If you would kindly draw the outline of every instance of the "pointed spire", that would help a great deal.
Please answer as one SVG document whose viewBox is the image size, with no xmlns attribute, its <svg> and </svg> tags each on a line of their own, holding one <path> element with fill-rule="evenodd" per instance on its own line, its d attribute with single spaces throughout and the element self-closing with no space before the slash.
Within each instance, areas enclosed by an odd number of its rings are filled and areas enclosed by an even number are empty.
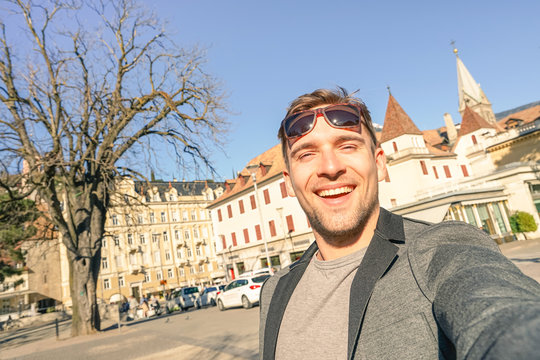
<svg viewBox="0 0 540 360">
<path fill-rule="evenodd" d="M 494 128 L 494 126 L 488 122 L 478 114 L 469 107 L 467 106 L 464 111 L 460 128 L 458 135 L 460 137 L 482 128 Z"/>
<path fill-rule="evenodd" d="M 463 118 L 465 108 L 469 107 L 489 122 L 493 124 L 496 122 L 491 103 L 489 101 L 480 86 L 472 76 L 458 55 L 457 49 L 453 48 L 456 55 L 457 68 L 458 84 L 459 106 L 459 111 Z"/>
<path fill-rule="evenodd" d="M 422 135 L 422 132 L 419 130 L 411 119 L 402 108 L 393 96 L 394 95 L 389 94 L 389 98 L 382 132 L 381 137 L 381 143 L 405 134 Z"/>
</svg>

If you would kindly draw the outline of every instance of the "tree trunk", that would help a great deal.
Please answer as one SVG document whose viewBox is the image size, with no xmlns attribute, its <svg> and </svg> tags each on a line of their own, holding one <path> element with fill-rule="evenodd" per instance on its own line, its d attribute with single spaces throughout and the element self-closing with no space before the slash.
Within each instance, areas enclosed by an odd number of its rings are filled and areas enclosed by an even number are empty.
<svg viewBox="0 0 540 360">
<path fill-rule="evenodd" d="M 94 333 L 100 330 L 100 318 L 99 309 L 97 301 L 97 279 L 99 271 L 99 257 L 95 256 L 91 258 L 82 257 L 70 259 L 70 284 L 72 303 L 72 336 L 86 335 Z"/>
</svg>

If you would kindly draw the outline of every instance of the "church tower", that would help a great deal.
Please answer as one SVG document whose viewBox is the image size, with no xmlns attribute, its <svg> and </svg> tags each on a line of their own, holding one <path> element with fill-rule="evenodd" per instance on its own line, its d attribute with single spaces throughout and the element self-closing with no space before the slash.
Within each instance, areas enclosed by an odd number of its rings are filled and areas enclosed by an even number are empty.
<svg viewBox="0 0 540 360">
<path fill-rule="evenodd" d="M 457 64 L 458 89 L 459 97 L 459 111 L 462 117 L 463 117 L 466 108 L 468 107 L 474 111 L 491 124 L 495 124 L 496 122 L 495 116 L 492 109 L 492 106 L 478 83 L 474 79 L 458 56 L 458 50 L 454 48 L 454 53 L 456 54 Z"/>
</svg>

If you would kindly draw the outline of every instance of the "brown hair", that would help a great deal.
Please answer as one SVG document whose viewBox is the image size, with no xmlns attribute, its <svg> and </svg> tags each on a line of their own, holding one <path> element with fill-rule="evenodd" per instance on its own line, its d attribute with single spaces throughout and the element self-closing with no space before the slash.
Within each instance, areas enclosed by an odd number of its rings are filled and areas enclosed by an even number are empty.
<svg viewBox="0 0 540 360">
<path fill-rule="evenodd" d="M 360 107 L 364 119 L 364 123 L 367 129 L 373 144 L 373 150 L 377 145 L 377 141 L 371 118 L 369 111 L 363 101 L 353 96 L 355 92 L 350 94 L 342 87 L 337 87 L 336 90 L 322 89 L 317 89 L 311 93 L 302 95 L 292 101 L 288 108 L 285 118 L 295 113 L 311 109 L 315 107 L 323 105 L 342 104 L 354 104 Z M 287 167 L 290 165 L 287 157 L 287 139 L 285 135 L 283 125 L 281 125 L 278 132 L 278 138 L 280 139 L 282 147 L 282 153 Z"/>
</svg>

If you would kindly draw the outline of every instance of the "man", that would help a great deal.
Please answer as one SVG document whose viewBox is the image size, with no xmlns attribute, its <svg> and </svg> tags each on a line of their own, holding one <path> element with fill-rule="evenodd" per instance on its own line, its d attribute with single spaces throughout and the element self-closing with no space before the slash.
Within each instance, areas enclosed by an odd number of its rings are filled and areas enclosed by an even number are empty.
<svg viewBox="0 0 540 360">
<path fill-rule="evenodd" d="M 267 280 L 261 292 L 260 355 L 261 359 L 343 359 L 538 358 L 540 342 L 540 284 L 524 275 L 500 253 L 494 242 L 479 229 L 460 222 L 430 224 L 397 216 L 379 207 L 377 183 L 386 177 L 385 155 L 376 140 L 369 113 L 364 104 L 341 88 L 336 91 L 320 90 L 301 96 L 292 102 L 279 130 L 286 166 L 284 176 L 289 194 L 296 197 L 309 218 L 316 240 L 299 260 Z"/>
</svg>

